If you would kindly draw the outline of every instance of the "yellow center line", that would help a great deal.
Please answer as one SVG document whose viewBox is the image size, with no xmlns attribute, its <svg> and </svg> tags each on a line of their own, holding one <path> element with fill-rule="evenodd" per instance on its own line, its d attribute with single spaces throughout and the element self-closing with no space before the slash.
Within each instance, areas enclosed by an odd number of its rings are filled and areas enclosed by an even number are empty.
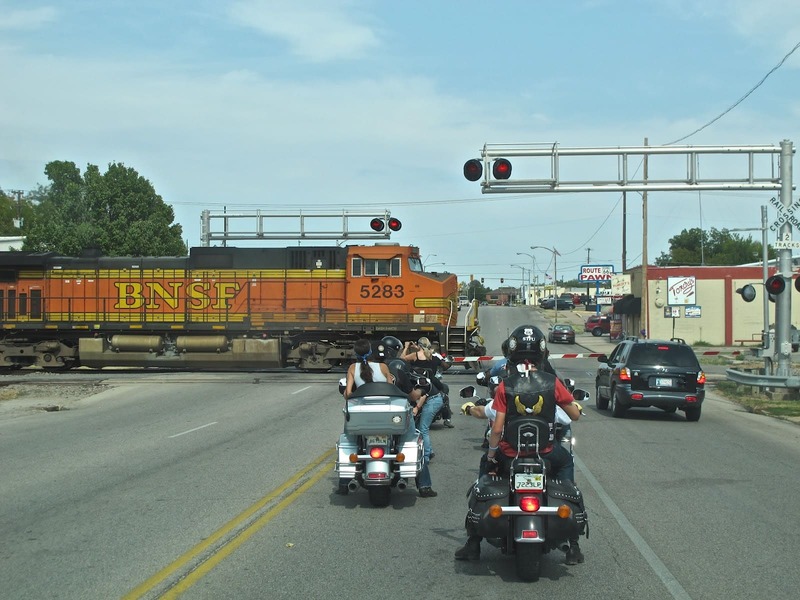
<svg viewBox="0 0 800 600">
<path fill-rule="evenodd" d="M 331 449 L 316 459 L 272 492 L 223 526 L 210 536 L 125 595 L 121 600 L 132 600 L 140 598 L 146 593 L 174 574 L 193 559 L 201 555 L 294 485 L 309 473 L 334 456 L 335 449 Z M 198 568 L 167 593 L 163 598 L 173 598 L 186 590 L 254 533 L 327 473 L 327 467 L 316 474 L 228 542 Z"/>
</svg>

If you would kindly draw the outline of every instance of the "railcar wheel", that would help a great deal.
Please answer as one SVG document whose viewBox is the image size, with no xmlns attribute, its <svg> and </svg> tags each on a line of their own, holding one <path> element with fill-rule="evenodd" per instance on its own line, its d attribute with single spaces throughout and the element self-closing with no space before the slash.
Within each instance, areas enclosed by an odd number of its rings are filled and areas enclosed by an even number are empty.
<svg viewBox="0 0 800 600">
<path fill-rule="evenodd" d="M 535 543 L 517 543 L 515 549 L 515 560 L 517 576 L 523 581 L 530 582 L 535 582 L 539 580 L 541 571 L 542 549 L 541 544 Z"/>
</svg>

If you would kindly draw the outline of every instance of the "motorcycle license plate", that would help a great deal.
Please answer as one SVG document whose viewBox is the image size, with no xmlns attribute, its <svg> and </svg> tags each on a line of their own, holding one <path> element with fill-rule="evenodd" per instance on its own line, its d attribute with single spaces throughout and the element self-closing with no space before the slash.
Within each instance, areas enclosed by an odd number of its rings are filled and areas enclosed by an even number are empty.
<svg viewBox="0 0 800 600">
<path fill-rule="evenodd" d="M 367 436 L 366 439 L 367 446 L 371 446 L 386 445 L 388 444 L 388 435 L 373 435 L 371 436 Z"/>
<path fill-rule="evenodd" d="M 656 387 L 672 387 L 673 385 L 673 380 L 670 378 L 656 378 L 655 383 Z"/>
<path fill-rule="evenodd" d="M 518 473 L 514 473 L 514 486 L 516 491 L 530 491 L 543 490 L 543 486 L 544 478 L 543 474 L 537 473 L 532 474 Z"/>
</svg>

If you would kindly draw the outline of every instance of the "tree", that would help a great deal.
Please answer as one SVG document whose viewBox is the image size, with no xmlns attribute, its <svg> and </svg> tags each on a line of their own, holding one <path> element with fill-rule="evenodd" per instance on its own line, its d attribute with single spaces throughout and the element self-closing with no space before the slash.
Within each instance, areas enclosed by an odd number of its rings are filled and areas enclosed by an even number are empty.
<svg viewBox="0 0 800 600">
<path fill-rule="evenodd" d="M 19 192 L 5 192 L 0 188 L 0 236 L 15 236 L 24 235 L 25 229 L 30 227 L 34 221 L 34 202 L 30 194 L 26 197 Z"/>
<path fill-rule="evenodd" d="M 74 163 L 67 161 L 52 161 L 44 168 L 51 185 L 40 189 L 34 222 L 26 234 L 23 250 L 52 251 L 66 255 L 78 255 L 86 249 L 97 249 L 101 254 L 109 256 L 177 256 L 186 254 L 187 249 L 182 239 L 182 226 L 174 223 L 174 212 L 155 191 L 150 182 L 141 176 L 133 169 L 118 163 L 111 163 L 104 175 L 96 165 L 89 164 L 83 176 Z"/>
<path fill-rule="evenodd" d="M 713 228 L 709 231 L 705 231 L 698 228 L 684 229 L 680 234 L 669 239 L 670 251 L 661 253 L 655 263 L 660 266 L 683 265 L 687 266 L 700 265 L 711 265 L 715 266 L 732 265 L 738 265 L 760 261 L 762 257 L 762 244 L 754 241 L 749 235 L 746 239 L 736 233 L 732 233 L 726 229 L 718 230 Z M 768 248 L 769 258 L 775 258 L 775 250 Z"/>
</svg>

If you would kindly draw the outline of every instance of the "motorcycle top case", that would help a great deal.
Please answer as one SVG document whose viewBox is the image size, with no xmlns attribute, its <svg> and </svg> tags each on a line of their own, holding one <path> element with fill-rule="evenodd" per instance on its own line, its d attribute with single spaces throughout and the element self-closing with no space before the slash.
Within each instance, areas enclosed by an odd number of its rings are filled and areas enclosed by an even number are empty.
<svg viewBox="0 0 800 600">
<path fill-rule="evenodd" d="M 400 434 L 408 430 L 412 419 L 412 409 L 405 394 L 398 388 L 392 384 L 384 383 L 369 383 L 358 387 L 346 402 L 345 413 L 344 433 L 348 435 L 375 435 L 386 434 L 393 435 Z"/>
<path fill-rule="evenodd" d="M 469 494 L 469 506 L 466 520 L 468 532 L 476 534 L 486 538 L 501 538 L 506 536 L 508 532 L 508 516 L 502 516 L 498 518 L 490 517 L 487 512 L 493 504 L 506 505 L 509 499 L 509 479 L 494 475 L 484 474 L 473 484 Z"/>
</svg>

